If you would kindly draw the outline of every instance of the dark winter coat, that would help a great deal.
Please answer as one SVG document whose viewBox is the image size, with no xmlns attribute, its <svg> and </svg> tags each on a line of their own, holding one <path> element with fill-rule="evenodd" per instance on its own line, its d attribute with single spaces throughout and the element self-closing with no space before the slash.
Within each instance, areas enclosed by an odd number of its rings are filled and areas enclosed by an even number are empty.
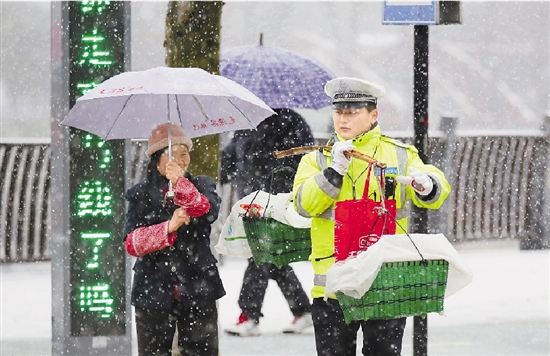
<svg viewBox="0 0 550 356">
<path fill-rule="evenodd" d="M 221 199 L 216 192 L 216 185 L 212 178 L 205 176 L 193 177 L 190 173 L 184 174 L 210 202 L 210 211 L 198 218 L 192 218 L 189 225 L 182 225 L 178 230 L 174 245 L 138 258 L 134 266 L 134 277 L 131 300 L 132 305 L 142 308 L 153 308 L 170 309 L 173 300 L 176 284 L 181 296 L 181 300 L 190 305 L 196 305 L 204 300 L 217 300 L 226 294 L 216 265 L 217 261 L 210 250 L 210 241 L 211 225 L 218 217 Z M 139 227 L 157 224 L 170 220 L 174 211 L 178 207 L 172 203 L 166 208 L 164 204 L 162 188 L 166 188 L 169 181 L 155 169 L 151 169 L 146 180 L 137 184 L 128 190 L 125 196 L 129 203 L 124 228 L 124 236 Z"/>
<path fill-rule="evenodd" d="M 241 198 L 259 189 L 275 194 L 285 192 L 291 192 L 294 173 L 289 171 L 280 172 L 275 174 L 272 188 L 270 172 L 276 167 L 281 165 L 291 167 L 295 172 L 302 156 L 291 156 L 277 160 L 272 153 L 277 150 L 284 150 L 300 146 L 313 145 L 314 141 L 311 129 L 303 117 L 294 111 L 287 109 L 274 109 L 277 114 L 265 119 L 258 125 L 256 130 L 237 130 L 232 140 L 222 151 L 221 172 L 221 184 L 232 182 L 235 187 L 238 197 Z"/>
</svg>

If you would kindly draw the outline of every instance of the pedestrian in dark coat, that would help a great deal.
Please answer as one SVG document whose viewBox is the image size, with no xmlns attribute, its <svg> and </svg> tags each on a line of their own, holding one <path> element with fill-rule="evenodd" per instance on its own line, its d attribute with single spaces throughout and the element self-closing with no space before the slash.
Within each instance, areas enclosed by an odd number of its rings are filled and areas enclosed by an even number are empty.
<svg viewBox="0 0 550 356">
<path fill-rule="evenodd" d="M 294 111 L 287 109 L 275 109 L 276 114 L 262 121 L 255 130 L 244 130 L 236 131 L 234 137 L 222 152 L 221 184 L 230 183 L 234 185 L 239 199 L 257 190 L 262 190 L 275 194 L 291 191 L 295 172 L 300 160 L 299 156 L 291 156 L 277 160 L 272 153 L 277 150 L 284 150 L 299 146 L 312 145 L 314 141 L 311 129 L 303 117 Z M 265 293 L 270 279 L 275 280 L 288 303 L 294 318 L 293 322 L 282 331 L 288 333 L 300 333 L 312 324 L 310 301 L 292 267 L 287 265 L 279 269 L 274 264 L 264 263 L 258 267 L 251 257 L 246 268 L 238 303 L 242 311 L 237 323 L 233 326 L 225 329 L 228 334 L 240 336 L 255 336 L 261 334 L 258 326 Z M 274 168 L 281 165 L 292 168 L 276 173 L 271 186 L 271 173 Z"/>
<path fill-rule="evenodd" d="M 216 300 L 226 294 L 210 246 L 211 225 L 218 217 L 221 199 L 216 192 L 216 184 L 212 178 L 205 176 L 194 177 L 187 171 L 190 161 L 191 141 L 181 127 L 174 125 L 170 127 L 173 160 L 169 160 L 168 143 L 168 123 L 153 128 L 146 153 L 151 158 L 146 179 L 129 189 L 125 196 L 129 204 L 124 226 L 125 246 L 128 253 L 137 258 L 135 265 L 131 301 L 135 311 L 139 355 L 171 355 L 172 341 L 177 326 L 180 353 L 186 355 L 218 355 L 218 324 Z M 172 183 L 174 194 L 173 199 L 166 195 L 170 188 L 168 183 Z"/>
</svg>

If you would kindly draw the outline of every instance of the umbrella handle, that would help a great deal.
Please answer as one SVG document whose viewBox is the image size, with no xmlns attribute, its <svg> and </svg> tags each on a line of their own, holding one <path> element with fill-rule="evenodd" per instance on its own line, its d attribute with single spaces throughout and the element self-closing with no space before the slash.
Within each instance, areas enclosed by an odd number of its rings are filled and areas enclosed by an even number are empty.
<svg viewBox="0 0 550 356">
<path fill-rule="evenodd" d="M 173 199 L 175 196 L 175 191 L 174 193 L 172 183 L 173 182 L 169 181 L 169 188 L 165 196 L 168 199 Z"/>
</svg>

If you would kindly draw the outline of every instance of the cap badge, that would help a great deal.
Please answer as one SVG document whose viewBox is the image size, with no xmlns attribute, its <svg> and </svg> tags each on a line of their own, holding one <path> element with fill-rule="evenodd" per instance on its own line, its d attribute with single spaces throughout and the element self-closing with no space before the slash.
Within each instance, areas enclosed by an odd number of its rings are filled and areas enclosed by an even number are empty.
<svg viewBox="0 0 550 356">
<path fill-rule="evenodd" d="M 348 86 L 345 80 L 340 80 L 339 85 L 337 92 L 347 92 L 349 90 L 348 87 Z"/>
</svg>

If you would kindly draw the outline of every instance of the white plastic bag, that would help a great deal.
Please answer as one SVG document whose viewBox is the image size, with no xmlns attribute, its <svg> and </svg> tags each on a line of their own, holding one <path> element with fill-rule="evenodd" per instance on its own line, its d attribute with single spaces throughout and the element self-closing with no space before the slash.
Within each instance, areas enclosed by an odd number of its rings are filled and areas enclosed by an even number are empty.
<svg viewBox="0 0 550 356">
<path fill-rule="evenodd" d="M 355 256 L 334 264 L 327 272 L 325 297 L 334 292 L 339 291 L 349 296 L 359 299 L 369 290 L 383 263 L 390 262 L 419 261 L 421 257 L 409 238 L 405 233 L 401 235 L 383 235 L 377 243 L 369 247 L 367 251 L 361 252 Z M 459 291 L 472 281 L 473 274 L 444 235 L 440 234 L 408 234 L 426 261 L 427 260 L 443 259 L 449 262 L 449 267 L 445 298 Z"/>
<path fill-rule="evenodd" d="M 292 193 L 283 193 L 272 195 L 263 191 L 255 191 L 238 201 L 234 204 L 228 217 L 223 225 L 218 243 L 215 247 L 216 251 L 224 255 L 247 258 L 252 256 L 243 225 L 242 218 L 247 213 L 247 209 L 259 216 L 264 216 L 272 218 L 285 224 L 300 228 L 306 228 L 311 227 L 311 219 L 305 218 L 301 216 L 295 211 L 291 199 Z M 267 212 L 265 210 L 267 205 Z"/>
<path fill-rule="evenodd" d="M 229 215 L 226 220 L 221 230 L 220 237 L 215 248 L 217 252 L 228 256 L 243 257 L 247 258 L 252 257 L 252 255 L 246 236 L 242 220 L 242 218 L 246 213 L 252 200 L 256 194 L 254 191 L 253 193 L 241 199 L 234 204 Z M 254 204 L 263 209 L 261 204 L 263 201 L 263 207 L 267 202 L 267 193 L 260 191 L 254 200 Z"/>
</svg>

